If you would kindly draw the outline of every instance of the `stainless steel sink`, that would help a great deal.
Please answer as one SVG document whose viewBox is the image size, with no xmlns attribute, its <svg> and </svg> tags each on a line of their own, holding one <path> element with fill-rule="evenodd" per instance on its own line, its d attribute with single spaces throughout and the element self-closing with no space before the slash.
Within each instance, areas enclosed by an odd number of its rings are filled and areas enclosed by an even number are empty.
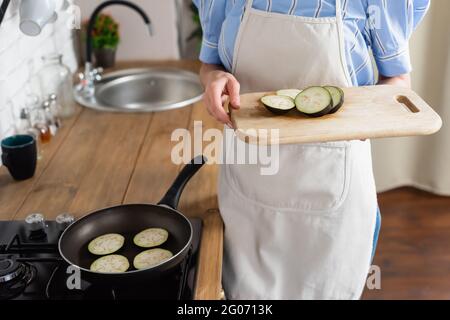
<svg viewBox="0 0 450 320">
<path fill-rule="evenodd" d="M 175 68 L 140 68 L 138 69 L 128 69 L 110 73 L 104 75 L 101 80 L 95 83 L 95 90 L 93 95 L 88 96 L 79 91 L 75 88 L 74 93 L 76 101 L 81 105 L 98 110 L 113 112 L 148 112 L 163 111 L 187 106 L 200 100 L 204 91 L 197 75 L 191 72 Z"/>
</svg>

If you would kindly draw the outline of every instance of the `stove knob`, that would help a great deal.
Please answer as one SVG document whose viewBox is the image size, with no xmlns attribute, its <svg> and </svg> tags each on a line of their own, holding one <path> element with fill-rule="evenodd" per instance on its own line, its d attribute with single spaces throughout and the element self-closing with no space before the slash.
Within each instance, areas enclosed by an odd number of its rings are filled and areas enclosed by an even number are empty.
<svg viewBox="0 0 450 320">
<path fill-rule="evenodd" d="M 68 213 L 63 213 L 59 215 L 55 219 L 59 229 L 61 231 L 65 230 L 68 226 L 74 222 L 75 220 L 74 216 Z"/>
<path fill-rule="evenodd" d="M 45 227 L 45 220 L 43 214 L 39 213 L 35 213 L 28 215 L 25 219 L 25 221 L 27 225 L 28 230 L 31 232 L 44 231 Z"/>
</svg>

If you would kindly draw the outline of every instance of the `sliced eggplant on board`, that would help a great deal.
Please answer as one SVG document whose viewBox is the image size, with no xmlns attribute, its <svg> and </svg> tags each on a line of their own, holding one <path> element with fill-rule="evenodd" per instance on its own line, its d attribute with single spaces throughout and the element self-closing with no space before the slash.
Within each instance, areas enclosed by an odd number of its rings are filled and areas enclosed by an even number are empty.
<svg viewBox="0 0 450 320">
<path fill-rule="evenodd" d="M 276 95 L 281 96 L 287 96 L 293 99 L 295 99 L 299 93 L 301 93 L 302 90 L 296 89 L 281 89 L 283 90 L 278 90 L 276 93 Z"/>
<path fill-rule="evenodd" d="M 89 252 L 95 255 L 106 255 L 111 254 L 119 250 L 124 244 L 125 239 L 122 235 L 115 233 L 111 233 L 109 234 L 105 234 L 95 238 L 89 242 L 88 247 Z"/>
<path fill-rule="evenodd" d="M 137 246 L 146 248 L 155 247 L 160 245 L 167 241 L 169 234 L 167 230 L 160 228 L 149 228 L 140 232 L 134 237 L 133 241 Z"/>
<path fill-rule="evenodd" d="M 280 115 L 288 113 L 288 112 L 296 107 L 295 102 L 291 97 L 279 95 L 269 95 L 261 98 L 261 101 L 266 108 L 271 112 L 275 114 Z"/>
<path fill-rule="evenodd" d="M 149 268 L 157 265 L 171 258 L 174 255 L 171 251 L 159 248 L 151 249 L 142 252 L 135 256 L 133 263 L 134 267 L 139 270 Z"/>
<path fill-rule="evenodd" d="M 101 257 L 97 259 L 91 264 L 90 269 L 91 271 L 103 273 L 120 273 L 125 272 L 129 269 L 130 265 L 127 258 L 121 255 L 113 254 L 114 255 L 109 255 Z"/>
<path fill-rule="evenodd" d="M 327 114 L 332 110 L 333 106 L 333 101 L 332 96 L 328 90 L 322 87 L 315 86 L 304 89 L 296 98 L 295 103 L 296 107 L 299 112 L 309 117 L 319 117 L 323 116 Z"/>
<path fill-rule="evenodd" d="M 329 91 L 332 97 L 333 102 L 333 106 L 329 113 L 330 114 L 336 113 L 343 105 L 344 103 L 344 93 L 342 89 L 338 87 L 332 86 L 325 86 L 324 88 Z"/>
</svg>

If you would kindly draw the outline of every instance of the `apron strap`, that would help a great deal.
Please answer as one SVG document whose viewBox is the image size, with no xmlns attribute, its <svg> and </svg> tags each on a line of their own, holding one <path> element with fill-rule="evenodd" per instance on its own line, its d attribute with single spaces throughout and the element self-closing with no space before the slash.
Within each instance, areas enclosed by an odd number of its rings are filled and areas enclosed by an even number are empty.
<svg viewBox="0 0 450 320">
<path fill-rule="evenodd" d="M 246 7 L 245 9 L 247 12 L 252 8 L 253 4 L 253 0 L 247 0 Z"/>
<path fill-rule="evenodd" d="M 343 9 L 341 4 L 341 0 L 336 0 L 336 17 L 338 20 L 342 20 L 343 13 L 342 10 Z"/>
</svg>

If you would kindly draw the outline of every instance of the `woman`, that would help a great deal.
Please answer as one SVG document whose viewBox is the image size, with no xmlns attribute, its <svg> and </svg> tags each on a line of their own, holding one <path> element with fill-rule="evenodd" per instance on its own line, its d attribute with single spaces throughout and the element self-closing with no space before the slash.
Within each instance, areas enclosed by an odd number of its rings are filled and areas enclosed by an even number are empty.
<svg viewBox="0 0 450 320">
<path fill-rule="evenodd" d="M 273 176 L 261 176 L 259 165 L 226 164 L 222 166 L 219 185 L 219 205 L 225 226 L 225 246 L 223 272 L 223 285 L 228 298 L 233 299 L 358 299 L 362 293 L 379 229 L 379 217 L 373 176 L 369 141 L 349 141 L 330 143 L 280 146 L 280 170 Z M 211 116 L 232 128 L 229 117 L 223 106 L 224 97 L 229 96 L 232 108 L 239 108 L 241 93 L 330 84 L 342 87 L 382 84 L 409 86 L 411 68 L 407 41 L 429 7 L 427 0 L 196 0 L 204 34 L 200 58 L 202 62 L 201 78 L 205 88 L 204 102 Z M 375 80 L 369 51 L 372 51 L 380 74 L 379 81 Z M 225 154 L 231 146 L 226 143 Z"/>
</svg>

